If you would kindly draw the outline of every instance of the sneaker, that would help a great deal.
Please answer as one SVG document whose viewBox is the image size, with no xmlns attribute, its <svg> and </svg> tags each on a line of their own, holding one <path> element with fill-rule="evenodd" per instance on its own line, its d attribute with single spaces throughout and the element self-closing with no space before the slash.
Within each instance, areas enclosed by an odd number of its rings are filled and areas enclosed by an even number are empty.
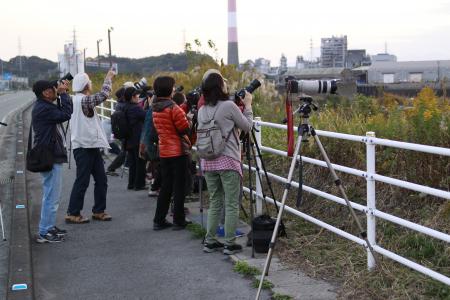
<svg viewBox="0 0 450 300">
<path fill-rule="evenodd" d="M 117 172 L 113 171 L 108 171 L 107 170 L 106 175 L 111 176 L 119 176 L 119 174 Z"/>
<path fill-rule="evenodd" d="M 148 193 L 148 196 L 151 197 L 157 197 L 159 195 L 159 191 L 158 190 L 152 191 L 154 190 L 150 190 Z"/>
<path fill-rule="evenodd" d="M 55 226 L 50 230 L 48 231 L 52 233 L 52 234 L 56 234 L 58 236 L 63 237 L 67 234 L 67 230 L 62 229 Z"/>
<path fill-rule="evenodd" d="M 186 220 L 182 223 L 175 223 L 174 221 L 174 226 L 172 230 L 176 231 L 185 229 L 187 225 L 192 224 L 192 222 L 190 221 L 186 221 Z"/>
<path fill-rule="evenodd" d="M 218 250 L 222 248 L 224 248 L 224 244 L 218 241 L 213 242 L 215 243 L 205 243 L 204 246 L 203 251 L 206 253 L 211 253 Z"/>
<path fill-rule="evenodd" d="M 224 247 L 223 254 L 227 255 L 231 255 L 242 251 L 242 246 L 238 244 L 233 244 L 231 245 L 225 245 Z"/>
<path fill-rule="evenodd" d="M 157 231 L 165 229 L 173 226 L 173 224 L 165 220 L 164 221 L 164 222 L 160 224 L 154 222 L 153 229 L 153 230 Z"/>
<path fill-rule="evenodd" d="M 92 218 L 93 220 L 102 221 L 111 221 L 112 219 L 112 217 L 108 214 L 104 212 L 100 212 L 102 213 L 94 213 L 92 214 Z"/>
<path fill-rule="evenodd" d="M 59 236 L 49 231 L 47 234 L 43 235 L 39 234 L 36 240 L 37 243 L 42 243 L 40 244 L 47 243 L 57 243 L 65 241 L 63 240 L 65 239 L 61 236 Z"/>
</svg>

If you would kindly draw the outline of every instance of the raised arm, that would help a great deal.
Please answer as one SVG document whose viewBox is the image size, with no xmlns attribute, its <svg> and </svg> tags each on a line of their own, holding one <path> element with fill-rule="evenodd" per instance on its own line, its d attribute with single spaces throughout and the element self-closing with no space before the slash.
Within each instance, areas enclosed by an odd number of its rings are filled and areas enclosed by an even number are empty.
<svg viewBox="0 0 450 300">
<path fill-rule="evenodd" d="M 113 78 L 115 74 L 114 72 L 110 70 L 107 74 L 106 76 L 100 92 L 92 95 L 88 95 L 83 97 L 81 101 L 82 109 L 83 112 L 86 117 L 91 117 L 94 115 L 94 111 L 95 107 L 105 101 L 109 96 L 111 92 L 112 88 L 112 78 Z"/>
</svg>

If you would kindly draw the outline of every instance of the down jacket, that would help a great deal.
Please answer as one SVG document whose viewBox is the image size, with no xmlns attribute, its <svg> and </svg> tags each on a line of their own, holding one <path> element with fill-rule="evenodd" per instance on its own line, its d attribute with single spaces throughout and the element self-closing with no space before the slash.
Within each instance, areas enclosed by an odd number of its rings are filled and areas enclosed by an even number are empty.
<svg viewBox="0 0 450 300">
<path fill-rule="evenodd" d="M 182 156 L 188 154 L 191 147 L 191 145 L 187 136 L 189 129 L 189 123 L 183 110 L 170 99 L 157 98 L 152 102 L 153 118 L 153 122 L 159 138 L 159 154 L 161 158 L 166 158 Z"/>
</svg>

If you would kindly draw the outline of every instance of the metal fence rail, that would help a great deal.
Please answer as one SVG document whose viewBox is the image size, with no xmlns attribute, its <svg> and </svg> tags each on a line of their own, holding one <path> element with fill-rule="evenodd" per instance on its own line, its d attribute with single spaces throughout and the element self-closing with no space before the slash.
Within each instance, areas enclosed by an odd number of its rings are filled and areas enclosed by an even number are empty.
<svg viewBox="0 0 450 300">
<path fill-rule="evenodd" d="M 376 244 L 376 217 L 448 243 L 450 243 L 450 235 L 381 211 L 376 208 L 376 181 L 381 182 L 448 200 L 450 200 L 450 192 L 389 177 L 376 174 L 375 162 L 376 154 L 375 149 L 377 145 L 450 157 L 450 149 L 425 145 L 388 140 L 376 138 L 374 132 L 369 132 L 364 136 L 360 136 L 326 131 L 316 130 L 316 133 L 320 136 L 356 142 L 366 144 L 366 170 L 360 170 L 344 166 L 333 164 L 334 168 L 338 171 L 366 179 L 366 205 L 350 202 L 352 208 L 367 215 L 367 233 L 368 239 L 376 252 L 450 286 L 450 278 L 381 247 Z M 364 240 L 293 208 L 286 206 L 286 212 L 304 219 L 332 232 L 367 248 L 365 244 Z M 262 127 L 268 127 L 287 131 L 287 126 L 263 121 L 257 117 L 254 121 L 256 139 L 261 151 L 280 156 L 287 157 L 287 152 L 262 145 Z M 341 198 L 319 190 L 304 185 L 303 190 L 325 199 L 346 206 L 345 200 Z M 263 198 L 262 183 L 256 173 L 256 168 L 251 167 L 256 179 L 256 188 L 253 192 L 257 199 L 257 213 L 262 213 L 262 204 Z M 104 113 L 107 111 L 113 113 L 115 100 L 108 100 L 112 108 L 108 108 L 103 105 L 99 106 L 99 114 L 102 118 L 111 119 Z M 326 167 L 325 161 L 302 156 L 302 162 L 308 163 L 322 167 Z M 375 268 L 375 261 L 368 249 L 367 250 L 367 262 L 369 270 Z M 281 183 L 286 183 L 287 179 L 281 176 L 268 172 L 269 177 Z M 266 197 L 266 202 L 273 203 L 273 199 Z M 292 186 L 298 188 L 299 184 L 293 181 Z M 261 171 L 261 163 L 257 157 L 257 163 Z M 249 189 L 244 186 L 244 192 L 249 193 Z M 247 164 L 243 167 L 248 169 Z M 298 155 L 297 160 L 301 159 Z"/>
</svg>

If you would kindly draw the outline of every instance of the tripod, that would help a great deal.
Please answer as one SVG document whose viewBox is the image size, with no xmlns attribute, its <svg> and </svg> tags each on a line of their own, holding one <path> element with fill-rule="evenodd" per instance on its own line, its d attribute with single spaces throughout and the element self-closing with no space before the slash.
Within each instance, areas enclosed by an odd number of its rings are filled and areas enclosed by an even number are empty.
<svg viewBox="0 0 450 300">
<path fill-rule="evenodd" d="M 279 208 L 277 203 L 275 197 L 271 181 L 266 169 L 261 150 L 258 143 L 256 139 L 255 133 L 256 129 L 252 128 L 251 132 L 246 134 L 243 139 L 243 144 L 245 148 L 246 157 L 248 168 L 248 175 L 250 195 L 250 199 L 251 235 L 250 235 L 252 247 L 252 258 L 254 258 L 253 220 L 254 219 L 253 208 L 255 202 L 253 196 L 252 173 L 252 164 L 251 166 L 252 156 L 255 161 L 257 156 L 261 164 L 262 170 L 265 176 L 266 182 L 272 197 L 277 214 L 279 213 Z M 263 181 L 261 175 L 261 171 L 258 163 L 255 163 L 255 167 L 259 182 L 262 184 Z M 285 227 L 283 221 L 281 219 L 280 224 L 280 236 L 286 236 Z M 268 214 L 269 211 L 266 199 L 267 195 L 265 194 L 264 189 L 261 189 L 263 201 Z"/>
<path fill-rule="evenodd" d="M 302 141 L 306 142 L 311 135 L 313 137 L 322 155 L 333 178 L 334 183 L 337 186 L 345 201 L 350 213 L 359 229 L 361 238 L 363 238 L 374 259 L 375 259 L 375 254 L 372 245 L 368 240 L 366 231 L 364 230 L 351 205 L 347 195 L 342 185 L 341 181 L 337 175 L 323 146 L 312 125 L 309 124 L 309 117 L 312 110 L 317 110 L 318 108 L 313 102 L 312 97 L 303 97 L 299 99 L 304 102 L 294 113 L 299 113 L 301 117 L 301 123 L 298 127 L 298 136 L 292 160 L 290 167 L 286 184 L 282 199 L 281 207 L 278 213 L 277 219 L 270 244 L 262 275 L 261 276 L 256 298 L 258 300 L 261 292 L 264 279 L 268 272 L 273 254 L 274 249 L 277 239 L 277 234 L 280 223 L 289 191 L 291 187 L 292 179 L 295 167 L 297 162 L 297 158 L 300 153 Z"/>
</svg>

